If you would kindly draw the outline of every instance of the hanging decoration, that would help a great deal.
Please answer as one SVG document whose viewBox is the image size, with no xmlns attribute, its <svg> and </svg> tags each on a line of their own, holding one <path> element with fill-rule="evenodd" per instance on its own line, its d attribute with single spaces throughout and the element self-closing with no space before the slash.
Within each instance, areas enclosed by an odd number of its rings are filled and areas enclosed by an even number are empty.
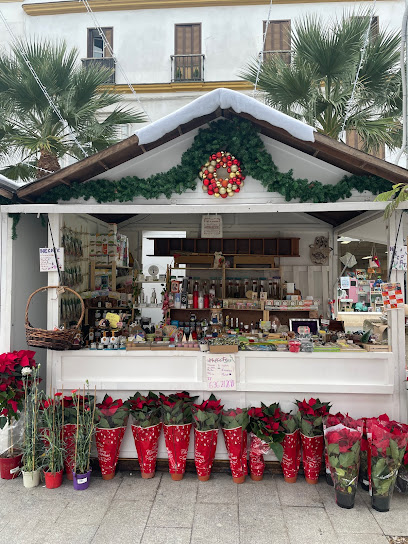
<svg viewBox="0 0 408 544">
<path fill-rule="evenodd" d="M 209 156 L 208 161 L 201 168 L 199 175 L 203 182 L 203 190 L 210 196 L 226 198 L 227 196 L 233 197 L 235 193 L 239 193 L 244 184 L 245 176 L 242 175 L 242 170 L 240 165 L 240 161 L 228 152 L 219 151 Z"/>
</svg>

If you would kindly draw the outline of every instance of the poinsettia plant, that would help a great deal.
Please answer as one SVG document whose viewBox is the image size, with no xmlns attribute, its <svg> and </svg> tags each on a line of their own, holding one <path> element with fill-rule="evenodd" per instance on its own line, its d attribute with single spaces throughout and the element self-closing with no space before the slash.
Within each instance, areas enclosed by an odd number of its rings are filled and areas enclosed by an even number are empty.
<svg viewBox="0 0 408 544">
<path fill-rule="evenodd" d="M 30 386 L 30 376 L 36 365 L 34 358 L 36 352 L 29 350 L 22 350 L 0 354 L 0 429 L 4 428 L 7 422 L 11 425 L 12 420 L 18 420 L 24 405 L 25 390 L 23 377 L 26 377 L 28 389 Z"/>
<path fill-rule="evenodd" d="M 285 433 L 284 429 L 281 422 L 281 414 L 278 403 L 274 403 L 269 406 L 261 403 L 261 407 L 249 409 L 248 414 L 250 418 L 250 429 L 253 434 L 268 444 L 271 449 L 273 450 L 279 461 L 281 461 L 283 456 L 283 450 L 282 443 Z"/>
<path fill-rule="evenodd" d="M 223 410 L 221 416 L 221 427 L 225 429 L 232 429 L 241 427 L 245 431 L 249 424 L 249 420 L 248 409 L 234 408 L 236 409 L 231 409 Z"/>
<path fill-rule="evenodd" d="M 120 399 L 113 400 L 111 396 L 105 394 L 102 403 L 96 403 L 95 410 L 95 423 L 98 428 L 114 428 L 126 426 L 129 413 L 128 406 Z"/>
<path fill-rule="evenodd" d="M 160 398 L 162 406 L 163 423 L 166 425 L 183 425 L 192 423 L 193 418 L 192 413 L 192 405 L 198 396 L 193 397 L 187 392 L 183 391 L 178 393 L 167 395 L 160 393 Z"/>
<path fill-rule="evenodd" d="M 141 393 L 137 392 L 125 402 L 133 418 L 134 422 L 137 426 L 145 428 L 157 425 L 161 422 L 162 413 L 161 402 L 157 394 L 150 391 L 146 396 L 142 395 Z"/>
<path fill-rule="evenodd" d="M 223 407 L 221 404 L 221 400 L 217 399 L 214 394 L 211 394 L 209 398 L 200 404 L 192 404 L 192 410 L 195 428 L 200 431 L 206 431 L 220 428 L 221 414 Z"/>
<path fill-rule="evenodd" d="M 76 396 L 63 396 L 62 399 L 63 423 L 66 424 L 72 424 L 76 425 L 77 421 L 77 404 L 81 410 L 85 407 L 93 406 L 94 396 L 85 394 L 85 396 L 81 395 L 77 390 L 73 390 L 72 394 Z"/>
<path fill-rule="evenodd" d="M 290 412 L 288 413 L 281 410 L 280 411 L 280 420 L 285 434 L 291 434 L 295 432 L 299 427 L 298 421 L 296 416 Z"/>
<path fill-rule="evenodd" d="M 362 434 L 362 430 L 358 430 L 354 428 L 347 427 L 341 423 L 326 428 L 325 433 L 326 444 L 329 462 L 331 467 L 336 490 L 343 493 L 354 494 L 356 490 L 360 461 L 360 451 Z"/>
<path fill-rule="evenodd" d="M 311 398 L 308 402 L 304 399 L 303 401 L 295 400 L 298 408 L 297 418 L 302 434 L 309 437 L 319 436 L 323 435 L 323 417 L 329 414 L 329 411 L 331 407 L 330 403 L 326 402 L 322 402 L 318 399 Z"/>
</svg>

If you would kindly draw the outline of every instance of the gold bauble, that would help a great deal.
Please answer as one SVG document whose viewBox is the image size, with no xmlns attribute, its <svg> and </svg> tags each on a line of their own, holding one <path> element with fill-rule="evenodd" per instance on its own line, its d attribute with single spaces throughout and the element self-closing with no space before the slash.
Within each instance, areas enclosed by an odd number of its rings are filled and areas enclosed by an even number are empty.
<svg viewBox="0 0 408 544">
<path fill-rule="evenodd" d="M 213 166 L 216 166 L 216 160 L 213 160 L 209 163 Z"/>
<path fill-rule="evenodd" d="M 236 194 L 232 191 L 230 191 L 229 193 L 228 191 L 228 196 L 231 197 L 232 197 Z"/>
<path fill-rule="evenodd" d="M 203 192 L 207 192 L 208 191 L 208 187 L 207 186 L 203 184 L 202 187 Z"/>
<path fill-rule="evenodd" d="M 231 168 L 231 172 L 237 172 L 238 168 L 237 165 L 232 165 Z"/>
<path fill-rule="evenodd" d="M 236 173 L 232 172 L 229 174 L 229 176 L 231 179 L 236 177 Z"/>
<path fill-rule="evenodd" d="M 241 188 L 245 187 L 244 186 L 244 181 L 241 181 L 240 189 Z"/>
<path fill-rule="evenodd" d="M 230 189 L 232 188 L 232 183 L 228 183 L 227 188 Z"/>
<path fill-rule="evenodd" d="M 213 173 L 215 169 L 214 170 L 214 166 L 209 166 L 208 168 L 208 172 Z"/>
<path fill-rule="evenodd" d="M 199 173 L 199 177 L 202 178 L 203 177 L 203 173 L 201 170 Z"/>
<path fill-rule="evenodd" d="M 236 184 L 232 184 L 232 187 L 231 187 L 234 192 L 236 190 L 238 186 Z"/>
<path fill-rule="evenodd" d="M 217 187 L 221 187 L 222 185 L 220 181 L 217 181 L 216 183 Z"/>
<path fill-rule="evenodd" d="M 227 192 L 226 188 L 222 187 L 221 187 L 219 191 L 219 194 L 225 194 Z"/>
<path fill-rule="evenodd" d="M 211 164 L 208 162 L 207 162 L 205 163 L 205 167 L 207 167 Z"/>
<path fill-rule="evenodd" d="M 218 193 L 214 193 L 215 198 L 216 197 L 220 197 L 220 194 Z"/>
</svg>

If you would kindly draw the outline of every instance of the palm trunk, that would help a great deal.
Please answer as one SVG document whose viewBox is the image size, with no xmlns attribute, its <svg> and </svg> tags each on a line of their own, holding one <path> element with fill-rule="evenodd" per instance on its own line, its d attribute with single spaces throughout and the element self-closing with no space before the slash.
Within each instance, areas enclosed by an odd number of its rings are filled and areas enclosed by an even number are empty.
<svg viewBox="0 0 408 544">
<path fill-rule="evenodd" d="M 50 172 L 55 172 L 61 169 L 57 156 L 50 152 L 45 150 L 41 150 L 39 159 L 37 162 L 37 167 L 38 169 L 36 174 L 37 180 L 45 176 Z"/>
</svg>

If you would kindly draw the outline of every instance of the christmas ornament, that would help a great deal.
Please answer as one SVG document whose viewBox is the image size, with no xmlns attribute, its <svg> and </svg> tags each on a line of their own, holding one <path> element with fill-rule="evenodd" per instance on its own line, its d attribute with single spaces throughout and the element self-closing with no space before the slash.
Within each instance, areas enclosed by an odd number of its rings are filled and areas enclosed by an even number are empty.
<svg viewBox="0 0 408 544">
<path fill-rule="evenodd" d="M 234 196 L 237 186 L 236 184 L 240 184 L 242 189 L 244 177 L 242 171 L 239 160 L 229 153 L 224 151 L 219 151 L 209 156 L 209 161 L 200 169 L 199 176 L 203 181 L 203 192 L 206 192 L 210 196 L 220 197 L 225 198 L 229 196 Z M 235 189 L 233 188 L 235 184 Z"/>
</svg>

